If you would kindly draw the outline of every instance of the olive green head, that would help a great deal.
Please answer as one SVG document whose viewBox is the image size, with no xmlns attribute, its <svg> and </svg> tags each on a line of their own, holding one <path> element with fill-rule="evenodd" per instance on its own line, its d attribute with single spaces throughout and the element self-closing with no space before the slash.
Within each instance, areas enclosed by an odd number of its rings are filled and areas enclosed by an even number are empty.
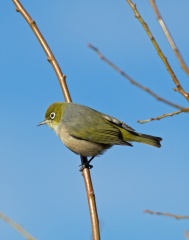
<svg viewBox="0 0 189 240">
<path fill-rule="evenodd" d="M 61 120 L 63 116 L 66 105 L 66 103 L 61 103 L 57 102 L 59 103 L 54 103 L 49 106 L 46 112 L 45 116 L 45 120 L 38 124 L 38 126 L 40 126 L 44 124 L 47 124 L 50 128 L 55 129 L 57 127 Z"/>
</svg>

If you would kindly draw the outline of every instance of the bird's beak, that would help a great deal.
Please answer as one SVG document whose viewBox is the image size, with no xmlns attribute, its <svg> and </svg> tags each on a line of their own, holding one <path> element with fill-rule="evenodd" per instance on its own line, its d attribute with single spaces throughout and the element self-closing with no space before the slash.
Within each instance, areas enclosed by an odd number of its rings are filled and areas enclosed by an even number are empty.
<svg viewBox="0 0 189 240">
<path fill-rule="evenodd" d="M 45 120 L 41 122 L 36 126 L 41 126 L 42 125 L 50 123 L 49 122 L 49 120 Z"/>
</svg>

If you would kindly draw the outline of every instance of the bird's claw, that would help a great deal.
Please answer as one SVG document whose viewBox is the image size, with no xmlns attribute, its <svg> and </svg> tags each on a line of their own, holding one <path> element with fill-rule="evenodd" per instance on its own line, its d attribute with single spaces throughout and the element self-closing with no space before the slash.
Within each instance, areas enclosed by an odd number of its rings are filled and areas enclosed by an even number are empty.
<svg viewBox="0 0 189 240">
<path fill-rule="evenodd" d="M 92 169 L 93 167 L 94 166 L 90 165 L 90 163 L 94 158 L 96 156 L 91 157 L 89 160 L 83 162 L 82 160 L 82 164 L 78 166 L 82 167 L 80 169 L 81 173 L 84 169 L 85 168 Z"/>
<path fill-rule="evenodd" d="M 90 165 L 88 161 L 85 163 L 80 165 L 79 164 L 81 173 L 85 168 L 92 169 L 93 167 L 94 166 Z"/>
</svg>

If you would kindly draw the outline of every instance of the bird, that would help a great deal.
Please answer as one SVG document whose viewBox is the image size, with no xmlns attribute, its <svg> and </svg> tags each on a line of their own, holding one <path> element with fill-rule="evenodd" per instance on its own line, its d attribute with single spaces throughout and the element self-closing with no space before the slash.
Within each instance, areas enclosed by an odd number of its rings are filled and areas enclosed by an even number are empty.
<svg viewBox="0 0 189 240">
<path fill-rule="evenodd" d="M 46 111 L 44 120 L 37 125 L 40 126 L 45 124 L 49 126 L 57 135 L 67 148 L 73 152 L 83 157 L 90 157 L 89 163 L 95 157 L 101 155 L 108 149 L 115 145 L 129 146 L 133 146 L 131 142 L 137 142 L 147 144 L 156 147 L 160 148 L 161 146 L 160 141 L 162 141 L 162 138 L 136 132 L 135 130 L 125 123 L 109 115 L 100 112 L 93 109 L 89 107 L 74 103 L 70 102 L 56 102 L 51 104 Z"/>
</svg>

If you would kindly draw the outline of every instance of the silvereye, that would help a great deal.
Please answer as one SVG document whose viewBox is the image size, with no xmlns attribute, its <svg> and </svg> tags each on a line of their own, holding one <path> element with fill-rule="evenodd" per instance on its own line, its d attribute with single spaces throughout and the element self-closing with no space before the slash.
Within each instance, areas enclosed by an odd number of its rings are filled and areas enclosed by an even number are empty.
<svg viewBox="0 0 189 240">
<path fill-rule="evenodd" d="M 80 155 L 84 157 L 91 157 L 93 158 L 98 155 L 103 154 L 104 151 L 110 148 L 114 145 L 132 146 L 131 142 L 139 142 L 151 145 L 157 147 L 161 146 L 160 142 L 162 138 L 139 133 L 135 132 L 135 130 L 123 122 L 115 118 L 97 111 L 91 108 L 81 105 L 73 103 L 61 102 L 57 102 L 50 105 L 46 112 L 45 116 L 45 120 L 40 123 L 39 125 L 47 124 L 50 128 L 54 130 L 65 146 L 75 153 Z"/>
</svg>

